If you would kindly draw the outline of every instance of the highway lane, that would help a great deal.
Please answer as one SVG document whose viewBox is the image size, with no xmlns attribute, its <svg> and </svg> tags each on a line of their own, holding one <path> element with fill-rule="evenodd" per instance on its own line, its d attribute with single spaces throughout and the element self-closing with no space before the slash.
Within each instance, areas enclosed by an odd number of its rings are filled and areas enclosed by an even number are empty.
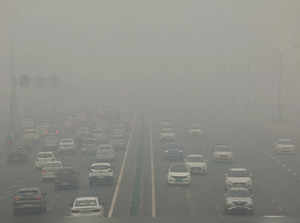
<svg viewBox="0 0 300 223">
<path fill-rule="evenodd" d="M 246 167 L 253 171 L 255 178 L 255 190 L 256 211 L 255 216 L 274 215 L 286 214 L 292 216 L 298 216 L 297 209 L 299 200 L 295 199 L 295 194 L 299 193 L 299 189 L 287 173 L 270 158 L 264 148 L 268 147 L 271 141 L 270 133 L 265 131 L 260 125 L 255 127 L 251 124 L 250 132 L 247 125 L 224 126 L 224 128 L 210 128 L 206 125 L 206 134 L 202 140 L 198 139 L 193 139 L 181 128 L 177 128 L 179 142 L 184 144 L 186 153 L 201 152 L 210 158 L 210 149 L 212 145 L 223 141 L 232 142 L 236 158 L 235 163 L 231 165 L 217 164 L 209 162 L 209 174 L 206 176 L 199 176 L 193 177 L 192 184 L 188 187 L 170 187 L 166 185 L 166 175 L 168 166 L 168 162 L 162 161 L 162 153 L 159 149 L 158 135 L 159 133 L 157 126 L 153 128 L 154 136 L 153 142 L 154 148 L 157 200 L 157 216 L 207 216 L 211 215 L 216 216 L 222 219 L 228 217 L 223 215 L 224 174 L 227 169 L 232 166 Z M 285 198 L 283 191 L 291 194 Z"/>
<path fill-rule="evenodd" d="M 78 153 L 75 155 L 63 155 L 65 156 L 58 155 L 57 158 L 62 161 L 65 166 L 72 166 L 80 172 L 80 186 L 79 190 L 66 190 L 55 192 L 53 184 L 41 182 L 41 178 L 40 171 L 34 169 L 34 158 L 36 153 L 41 150 L 41 146 L 39 144 L 34 150 L 31 155 L 29 162 L 23 165 L 9 165 L 7 164 L 4 156 L 1 161 L 0 176 L 1 174 L 0 195 L 0 200 L 2 204 L 8 204 L 0 206 L 0 214 L 5 221 L 6 222 L 27 222 L 31 221 L 36 222 L 43 222 L 52 219 L 61 218 L 69 214 L 69 207 L 74 198 L 81 196 L 96 195 L 103 199 L 105 206 L 105 215 L 107 216 L 111 203 L 116 184 L 116 179 L 113 186 L 101 186 L 90 188 L 88 182 L 88 167 L 92 162 L 93 156 L 82 155 Z M 12 202 L 13 194 L 19 187 L 36 186 L 40 187 L 42 191 L 47 192 L 48 202 L 48 212 L 43 215 L 36 215 L 12 216 Z M 121 165 L 124 155 L 124 151 L 119 151 L 113 164 L 115 171 L 115 176 L 118 177 Z M 127 206 L 127 214 L 129 209 Z"/>
</svg>

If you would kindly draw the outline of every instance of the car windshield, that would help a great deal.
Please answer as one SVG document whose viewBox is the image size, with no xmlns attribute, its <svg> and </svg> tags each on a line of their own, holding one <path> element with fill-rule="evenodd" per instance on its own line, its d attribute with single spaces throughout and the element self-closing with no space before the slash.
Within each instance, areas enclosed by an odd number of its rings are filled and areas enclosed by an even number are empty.
<svg viewBox="0 0 300 223">
<path fill-rule="evenodd" d="M 176 166 L 172 166 L 170 169 L 171 172 L 188 172 L 188 170 L 185 165 L 174 165 Z"/>
<path fill-rule="evenodd" d="M 73 141 L 72 139 L 65 139 L 61 140 L 61 143 L 66 143 L 70 144 L 74 142 Z"/>
<path fill-rule="evenodd" d="M 173 133 L 173 129 L 171 128 L 164 128 L 160 130 L 162 131 L 160 132 L 165 133 Z"/>
<path fill-rule="evenodd" d="M 285 145 L 292 145 L 292 143 L 293 145 L 292 140 L 286 139 L 282 139 L 278 141 L 278 144 Z"/>
<path fill-rule="evenodd" d="M 91 169 L 94 170 L 107 170 L 111 169 L 111 167 L 103 165 L 95 165 L 97 166 L 92 166 Z"/>
<path fill-rule="evenodd" d="M 229 147 L 225 146 L 216 146 L 215 149 L 216 152 L 231 152 L 231 149 Z"/>
<path fill-rule="evenodd" d="M 204 161 L 203 157 L 188 157 L 185 159 L 189 162 L 204 162 Z"/>
<path fill-rule="evenodd" d="M 229 177 L 249 177 L 249 172 L 246 170 L 240 170 L 236 171 L 236 170 L 234 171 L 229 171 L 228 174 Z"/>
<path fill-rule="evenodd" d="M 96 200 L 88 199 L 86 200 L 76 200 L 75 205 L 73 206 L 78 207 L 82 207 L 93 206 L 97 206 L 97 204 Z"/>
<path fill-rule="evenodd" d="M 18 195 L 27 196 L 33 196 L 39 194 L 39 191 L 37 190 L 22 190 L 17 192 Z"/>
<path fill-rule="evenodd" d="M 47 163 L 45 166 L 45 168 L 58 168 L 62 167 L 62 163 L 60 162 L 57 162 L 53 163 Z"/>
<path fill-rule="evenodd" d="M 231 197 L 250 197 L 250 192 L 247 190 L 231 190 L 228 192 L 228 196 Z"/>
<path fill-rule="evenodd" d="M 53 154 L 47 153 L 40 153 L 39 155 L 38 153 L 38 158 L 52 158 L 53 156 Z"/>
<path fill-rule="evenodd" d="M 112 150 L 112 146 L 100 146 L 98 150 L 101 150 L 99 151 L 104 150 Z"/>
</svg>

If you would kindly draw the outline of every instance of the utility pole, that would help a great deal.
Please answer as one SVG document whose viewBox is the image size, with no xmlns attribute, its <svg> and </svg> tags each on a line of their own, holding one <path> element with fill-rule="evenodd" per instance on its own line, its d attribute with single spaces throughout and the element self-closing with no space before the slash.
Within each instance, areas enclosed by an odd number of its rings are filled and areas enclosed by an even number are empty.
<svg viewBox="0 0 300 223">
<path fill-rule="evenodd" d="M 16 129 L 17 109 L 17 79 L 15 74 L 14 65 L 15 67 L 14 58 L 14 43 L 15 42 L 11 41 L 10 58 L 10 97 L 9 102 L 10 100 L 9 111 L 10 118 L 9 133 L 12 138 L 13 136 L 13 142 L 15 142 L 16 134 Z"/>
<path fill-rule="evenodd" d="M 278 85 L 277 94 L 278 92 L 277 98 L 278 114 L 278 121 L 282 121 L 283 120 L 282 111 L 282 84 L 283 62 L 283 58 L 281 50 L 279 50 L 279 72 Z"/>
</svg>

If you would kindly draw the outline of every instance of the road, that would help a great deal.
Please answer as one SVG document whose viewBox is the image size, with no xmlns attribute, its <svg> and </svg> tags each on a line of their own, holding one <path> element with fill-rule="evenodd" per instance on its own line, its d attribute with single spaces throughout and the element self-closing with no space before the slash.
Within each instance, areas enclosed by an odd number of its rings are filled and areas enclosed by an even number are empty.
<svg viewBox="0 0 300 223">
<path fill-rule="evenodd" d="M 105 215 L 114 219 L 127 219 L 134 216 L 144 219 L 150 219 L 154 217 L 158 219 L 203 219 L 207 222 L 238 222 L 242 220 L 246 222 L 267 222 L 256 219 L 263 219 L 267 216 L 287 216 L 293 218 L 300 219 L 300 199 L 296 198 L 300 191 L 300 154 L 298 153 L 294 156 L 276 156 L 272 154 L 271 146 L 275 139 L 287 132 L 270 131 L 269 123 L 254 122 L 246 121 L 242 123 L 228 120 L 223 123 L 211 122 L 203 122 L 204 135 L 197 137 L 190 136 L 187 132 L 188 127 L 193 123 L 194 119 L 186 116 L 169 118 L 173 121 L 179 142 L 185 146 L 184 154 L 201 153 L 208 159 L 208 176 L 193 176 L 191 185 L 186 187 L 178 186 L 168 186 L 165 179 L 170 162 L 163 160 L 163 152 L 160 148 L 158 139 L 159 135 L 159 121 L 163 118 L 158 115 L 137 116 L 136 121 L 134 121 L 132 135 L 129 139 L 128 150 L 119 153 L 114 164 L 117 177 L 113 186 L 101 186 L 91 190 L 88 184 L 87 171 L 91 160 L 87 157 L 78 155 L 60 157 L 64 164 L 71 165 L 80 172 L 80 190 L 55 192 L 52 183 L 41 183 L 40 172 L 33 168 L 34 155 L 31 156 L 31 161 L 23 166 L 7 165 L 2 156 L 0 173 L 1 177 L 0 192 L 0 216 L 7 222 L 49 222 L 66 218 L 69 212 L 69 204 L 76 196 L 97 195 L 105 201 Z M 227 216 L 223 214 L 224 196 L 224 174 L 229 167 L 245 167 L 252 171 L 254 176 L 255 210 L 254 216 Z M 15 190 L 25 186 L 38 186 L 44 191 L 48 193 L 48 212 L 43 215 L 27 215 L 19 217 L 13 217 L 11 208 L 12 196 Z M 217 164 L 212 161 L 210 152 L 213 145 L 218 143 L 228 143 L 232 145 L 234 154 L 234 164 Z M 297 129 L 290 129 L 292 136 L 297 137 Z M 39 145 L 34 150 L 39 151 Z M 287 222 L 285 219 L 278 222 Z"/>
</svg>

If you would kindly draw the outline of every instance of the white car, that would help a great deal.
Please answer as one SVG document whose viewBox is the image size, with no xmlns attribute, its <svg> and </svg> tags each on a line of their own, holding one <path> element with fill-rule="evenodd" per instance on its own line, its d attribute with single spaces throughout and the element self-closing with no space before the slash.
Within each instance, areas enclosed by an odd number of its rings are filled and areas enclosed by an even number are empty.
<svg viewBox="0 0 300 223">
<path fill-rule="evenodd" d="M 102 203 L 99 199 L 98 197 L 78 197 L 80 198 L 76 198 L 73 203 L 71 209 L 71 216 L 103 216 L 104 214 L 104 207 Z"/>
<path fill-rule="evenodd" d="M 176 134 L 172 128 L 164 128 L 160 130 L 160 140 L 161 142 L 165 140 L 168 140 L 170 138 L 175 138 L 176 136 Z"/>
<path fill-rule="evenodd" d="M 47 163 L 51 162 L 56 161 L 56 158 L 53 152 L 39 152 L 36 156 L 35 163 L 35 167 L 39 169 L 42 169 Z"/>
<path fill-rule="evenodd" d="M 215 161 L 228 162 L 232 162 L 233 160 L 233 153 L 230 146 L 224 145 L 219 144 L 215 146 L 213 150 L 213 158 Z"/>
<path fill-rule="evenodd" d="M 58 151 L 62 153 L 66 153 L 70 152 L 74 153 L 75 151 L 75 144 L 73 139 L 71 138 L 64 138 L 62 139 L 61 139 L 59 143 L 59 147 Z"/>
<path fill-rule="evenodd" d="M 200 127 L 200 125 L 196 125 L 196 124 L 192 126 L 188 131 L 190 135 L 195 136 L 199 136 L 203 134 L 203 131 Z"/>
<path fill-rule="evenodd" d="M 247 168 L 232 168 L 228 170 L 228 171 L 225 175 L 225 189 L 228 190 L 235 187 L 244 188 L 248 189 L 251 192 L 253 189 L 253 184 L 252 175 Z"/>
<path fill-rule="evenodd" d="M 113 184 L 114 178 L 114 172 L 112 167 L 110 163 L 98 162 L 99 163 L 94 163 L 90 166 L 89 171 L 89 176 L 88 174 L 89 179 L 89 182 L 90 186 L 93 186 L 97 184 Z"/>
<path fill-rule="evenodd" d="M 231 188 L 225 195 L 225 204 L 224 209 L 226 214 L 241 213 L 249 214 L 253 214 L 254 212 L 254 205 L 253 196 L 247 189 L 243 188 Z"/>
<path fill-rule="evenodd" d="M 203 155 L 199 154 L 191 154 L 187 156 L 186 155 L 185 162 L 190 168 L 192 174 L 207 174 L 207 162 L 204 158 Z"/>
<path fill-rule="evenodd" d="M 48 162 L 42 169 L 41 173 L 42 181 L 48 180 L 52 180 L 56 178 L 56 172 L 61 169 L 63 168 L 62 162 L 60 161 L 54 161 L 52 162 Z"/>
<path fill-rule="evenodd" d="M 188 166 L 184 163 L 174 163 L 176 164 L 171 164 L 171 166 L 169 168 L 167 176 L 167 180 L 168 184 L 173 185 L 177 184 L 180 185 L 189 185 L 191 182 L 191 174 L 189 166 Z"/>
<path fill-rule="evenodd" d="M 113 146 L 109 144 L 100 144 L 96 152 L 96 160 L 99 161 L 113 161 L 115 158 L 115 152 Z"/>
<path fill-rule="evenodd" d="M 162 121 L 161 121 L 159 125 L 160 125 L 161 128 L 167 128 L 172 126 L 172 122 L 168 120 L 164 120 Z"/>
<path fill-rule="evenodd" d="M 296 147 L 292 140 L 290 139 L 279 139 L 274 145 L 274 152 L 277 154 L 295 154 L 296 152 Z"/>
</svg>

